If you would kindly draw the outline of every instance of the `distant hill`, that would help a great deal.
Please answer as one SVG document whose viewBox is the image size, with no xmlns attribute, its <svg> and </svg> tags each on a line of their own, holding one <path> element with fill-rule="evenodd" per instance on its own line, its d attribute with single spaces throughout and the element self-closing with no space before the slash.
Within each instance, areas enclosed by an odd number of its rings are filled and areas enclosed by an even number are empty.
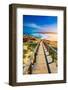
<svg viewBox="0 0 68 90">
<path fill-rule="evenodd" d="M 38 42 L 39 40 L 39 39 L 32 36 L 24 35 L 23 38 L 23 42 Z"/>
</svg>

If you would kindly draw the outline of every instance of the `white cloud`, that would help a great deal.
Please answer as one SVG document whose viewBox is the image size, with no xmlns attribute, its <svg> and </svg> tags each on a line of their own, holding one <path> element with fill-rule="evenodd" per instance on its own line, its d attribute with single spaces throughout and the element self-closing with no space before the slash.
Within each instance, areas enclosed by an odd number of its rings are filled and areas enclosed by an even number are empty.
<svg viewBox="0 0 68 90">
<path fill-rule="evenodd" d="M 57 32 L 57 28 L 55 24 L 51 25 L 45 25 L 41 27 L 42 32 Z"/>
<path fill-rule="evenodd" d="M 47 32 L 57 32 L 57 28 L 55 24 L 51 25 L 44 25 L 40 26 L 34 23 L 26 23 L 28 24 L 24 24 L 24 26 L 34 28 L 38 30 L 37 33 L 38 31 Z"/>
<path fill-rule="evenodd" d="M 28 24 L 24 24 L 24 26 L 31 27 L 32 28 L 41 29 L 41 27 L 39 25 L 32 23 Z"/>
</svg>

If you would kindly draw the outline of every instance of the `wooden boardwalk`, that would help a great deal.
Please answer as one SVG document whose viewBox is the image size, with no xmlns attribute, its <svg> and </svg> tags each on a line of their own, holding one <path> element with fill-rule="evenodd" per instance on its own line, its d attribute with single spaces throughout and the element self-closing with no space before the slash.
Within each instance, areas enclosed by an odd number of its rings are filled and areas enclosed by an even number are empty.
<svg viewBox="0 0 68 90">
<path fill-rule="evenodd" d="M 42 41 L 39 43 L 39 46 L 37 52 L 36 50 L 34 51 L 38 53 L 35 55 L 34 56 L 35 59 L 34 64 L 30 64 L 30 68 L 29 65 L 24 67 L 24 74 L 42 74 L 53 73 L 57 73 L 58 69 L 57 64 L 54 60 L 53 62 L 53 59 L 46 47 Z"/>
<path fill-rule="evenodd" d="M 36 58 L 36 62 L 33 67 L 32 70 L 32 74 L 41 74 L 48 73 L 47 63 L 46 62 L 44 52 L 43 48 L 43 44 L 44 43 L 40 42 L 39 48 Z"/>
</svg>

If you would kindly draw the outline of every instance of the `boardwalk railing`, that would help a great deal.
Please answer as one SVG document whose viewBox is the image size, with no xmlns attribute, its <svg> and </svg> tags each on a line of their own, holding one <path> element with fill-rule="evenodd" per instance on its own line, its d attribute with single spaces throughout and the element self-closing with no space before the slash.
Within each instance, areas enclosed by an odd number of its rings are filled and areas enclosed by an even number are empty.
<svg viewBox="0 0 68 90">
<path fill-rule="evenodd" d="M 45 57 L 46 63 L 48 69 L 48 73 L 52 73 L 51 72 L 49 65 L 48 60 L 45 49 L 45 45 L 43 45 L 43 49 Z"/>
<path fill-rule="evenodd" d="M 44 42 L 43 41 L 44 45 L 49 53 L 49 56 L 50 54 L 52 58 L 52 62 L 50 62 L 50 63 L 58 61 L 57 60 L 57 50 L 56 50 L 51 46 Z"/>
<path fill-rule="evenodd" d="M 24 67 L 23 71 L 24 69 L 24 74 L 32 74 L 32 68 L 34 64 L 36 61 L 36 57 L 40 43 L 38 43 L 35 49 L 33 54 L 30 58 L 30 61 L 28 65 L 24 65 L 23 69 Z"/>
</svg>

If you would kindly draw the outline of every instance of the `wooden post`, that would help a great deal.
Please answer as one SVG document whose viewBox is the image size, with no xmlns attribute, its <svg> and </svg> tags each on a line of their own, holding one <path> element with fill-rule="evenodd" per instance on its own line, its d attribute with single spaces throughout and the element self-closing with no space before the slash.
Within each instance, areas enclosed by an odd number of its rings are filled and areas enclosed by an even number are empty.
<svg viewBox="0 0 68 90">
<path fill-rule="evenodd" d="M 32 65 L 31 63 L 28 69 L 28 74 L 32 74 Z"/>
</svg>

